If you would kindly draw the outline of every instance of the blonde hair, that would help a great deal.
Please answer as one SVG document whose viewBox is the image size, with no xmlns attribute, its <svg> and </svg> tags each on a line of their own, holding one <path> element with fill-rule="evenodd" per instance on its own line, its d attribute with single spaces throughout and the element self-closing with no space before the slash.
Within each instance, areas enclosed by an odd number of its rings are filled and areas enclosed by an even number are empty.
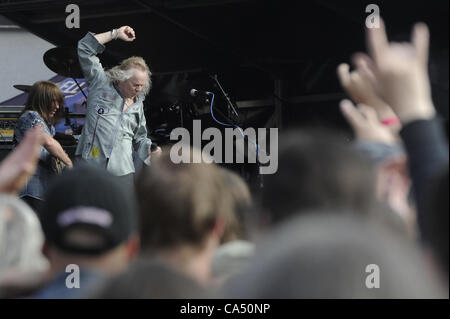
<svg viewBox="0 0 450 319">
<path fill-rule="evenodd" d="M 147 81 L 144 86 L 142 90 L 139 94 L 141 97 L 145 97 L 148 94 L 152 84 L 151 78 L 152 74 L 148 66 L 143 58 L 137 56 L 133 56 L 124 60 L 118 65 L 105 72 L 111 81 L 116 84 L 130 79 L 133 75 L 132 69 L 137 69 L 143 71 L 147 73 Z"/>
</svg>

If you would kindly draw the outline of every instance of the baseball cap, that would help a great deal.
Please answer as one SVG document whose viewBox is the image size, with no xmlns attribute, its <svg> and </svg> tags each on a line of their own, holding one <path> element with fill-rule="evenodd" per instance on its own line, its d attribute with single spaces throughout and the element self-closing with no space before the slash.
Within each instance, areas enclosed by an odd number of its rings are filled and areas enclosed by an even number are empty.
<svg viewBox="0 0 450 319">
<path fill-rule="evenodd" d="M 46 193 L 45 200 L 39 215 L 46 241 L 54 245 L 62 251 L 81 254 L 97 255 L 105 253 L 128 239 L 130 235 L 137 232 L 137 216 L 136 203 L 133 190 L 125 188 L 117 178 L 106 171 L 96 167 L 83 166 L 64 173 L 53 180 Z"/>
</svg>

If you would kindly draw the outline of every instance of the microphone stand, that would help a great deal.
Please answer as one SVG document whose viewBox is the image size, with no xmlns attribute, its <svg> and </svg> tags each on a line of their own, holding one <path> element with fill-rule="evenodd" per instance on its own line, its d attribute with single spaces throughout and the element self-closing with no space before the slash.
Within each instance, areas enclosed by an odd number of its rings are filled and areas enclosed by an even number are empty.
<svg viewBox="0 0 450 319">
<path fill-rule="evenodd" d="M 72 78 L 81 92 L 83 96 L 84 96 L 86 101 L 87 101 L 87 96 L 76 79 L 74 75 Z M 69 69 L 69 73 L 73 75 L 72 68 L 71 69 L 71 64 L 68 64 L 67 67 Z"/>
<path fill-rule="evenodd" d="M 240 126 L 233 123 L 238 123 L 239 125 L 239 116 L 233 104 L 228 95 L 223 88 L 218 80 L 217 74 L 213 74 L 215 75 L 210 75 L 210 78 L 214 81 L 224 97 L 225 97 L 227 104 L 228 118 L 224 116 L 223 115 L 220 111 L 216 110 L 219 114 L 226 118 L 231 125 L 240 127 Z M 263 178 L 262 174 L 260 172 L 259 149 L 256 142 L 255 141 L 256 147 L 256 161 L 258 173 L 257 172 L 258 179 L 258 183 L 260 188 L 264 188 Z M 249 143 L 248 136 L 244 134 L 244 143 L 246 140 L 248 144 Z M 232 118 L 232 113 L 234 113 L 236 117 L 237 120 L 235 122 Z"/>
<path fill-rule="evenodd" d="M 231 117 L 231 110 L 235 114 L 238 119 L 239 117 L 239 116 L 235 108 L 228 95 L 224 90 L 221 85 L 219 81 L 218 82 L 217 74 L 214 75 L 209 77 L 216 83 L 217 86 L 220 90 L 222 94 L 225 98 L 227 103 L 229 117 Z"/>
</svg>

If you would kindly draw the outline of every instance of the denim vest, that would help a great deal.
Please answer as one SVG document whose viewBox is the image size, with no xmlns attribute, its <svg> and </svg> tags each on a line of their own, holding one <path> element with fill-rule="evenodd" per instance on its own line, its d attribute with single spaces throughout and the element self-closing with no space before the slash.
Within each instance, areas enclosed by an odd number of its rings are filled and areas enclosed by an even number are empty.
<svg viewBox="0 0 450 319">
<path fill-rule="evenodd" d="M 19 192 L 19 197 L 29 196 L 40 200 L 44 200 L 44 193 L 47 188 L 50 181 L 54 174 L 50 169 L 50 163 L 51 155 L 45 148 L 41 146 L 39 160 L 35 173 L 29 178 L 25 187 Z M 16 145 L 21 142 L 28 130 L 36 126 L 40 126 L 45 134 L 49 134 L 52 138 L 55 134 L 55 130 L 54 126 L 49 124 L 35 111 L 26 111 L 17 121 L 14 133 L 14 142 Z"/>
</svg>

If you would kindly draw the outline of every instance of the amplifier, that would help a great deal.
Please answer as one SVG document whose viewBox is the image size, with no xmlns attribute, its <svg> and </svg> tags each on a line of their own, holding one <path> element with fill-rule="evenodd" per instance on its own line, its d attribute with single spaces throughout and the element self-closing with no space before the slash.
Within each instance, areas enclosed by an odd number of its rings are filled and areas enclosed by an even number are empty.
<svg viewBox="0 0 450 319">
<path fill-rule="evenodd" d="M 7 106 L 0 106 L 0 143 L 11 143 L 13 140 L 14 131 L 18 118 L 22 111 L 23 107 Z"/>
</svg>

